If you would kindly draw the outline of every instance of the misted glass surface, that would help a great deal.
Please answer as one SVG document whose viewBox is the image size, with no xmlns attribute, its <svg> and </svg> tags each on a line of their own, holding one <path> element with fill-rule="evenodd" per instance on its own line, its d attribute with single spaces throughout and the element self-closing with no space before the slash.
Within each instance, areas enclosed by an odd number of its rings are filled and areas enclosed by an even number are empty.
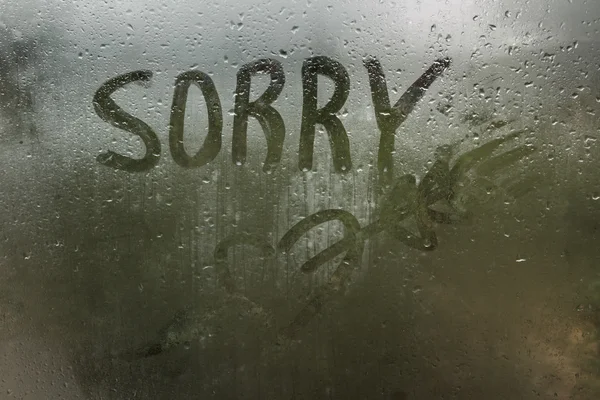
<svg viewBox="0 0 600 400">
<path fill-rule="evenodd" d="M 0 399 L 183 399 L 597 399 L 600 395 L 600 171 L 600 4 L 592 0 L 475 1 L 445 0 L 310 2 L 265 1 L 159 2 L 4 0 L 0 12 Z"/>
</svg>

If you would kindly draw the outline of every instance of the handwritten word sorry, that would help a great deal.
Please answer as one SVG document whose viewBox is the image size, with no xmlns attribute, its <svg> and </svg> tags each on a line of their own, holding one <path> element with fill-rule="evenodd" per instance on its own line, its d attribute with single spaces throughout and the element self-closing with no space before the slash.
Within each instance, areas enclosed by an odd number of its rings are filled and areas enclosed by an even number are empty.
<svg viewBox="0 0 600 400">
<path fill-rule="evenodd" d="M 323 126 L 328 134 L 335 172 L 342 173 L 350 171 L 352 167 L 348 135 L 342 122 L 336 114 L 342 109 L 349 95 L 350 79 L 347 70 L 338 62 L 324 55 L 305 59 L 301 73 L 303 96 L 298 168 L 303 171 L 312 170 L 316 124 Z M 193 70 L 176 76 L 169 125 L 169 144 L 171 155 L 176 163 L 185 168 L 198 168 L 214 160 L 220 151 L 222 143 L 223 113 L 218 93 L 212 79 L 204 72 Z M 235 93 L 232 147 L 232 158 L 234 163 L 241 165 L 246 161 L 248 120 L 251 116 L 259 122 L 267 140 L 267 152 L 262 171 L 269 172 L 275 169 L 281 159 L 286 131 L 282 116 L 272 105 L 282 92 L 285 82 L 285 77 L 282 64 L 274 59 L 265 58 L 243 65 L 238 72 Z M 380 140 L 378 154 L 378 171 L 391 179 L 395 144 L 395 132 L 405 120 L 429 87 L 451 63 L 449 59 L 436 60 L 406 91 L 395 104 L 391 107 L 384 73 L 381 65 L 375 57 L 368 57 L 363 61 L 368 74 L 377 125 L 380 131 Z M 129 172 L 141 172 L 150 170 L 158 164 L 161 152 L 161 144 L 156 133 L 149 125 L 121 109 L 111 97 L 114 92 L 130 83 L 138 81 L 150 81 L 153 72 L 146 70 L 139 70 L 120 75 L 107 81 L 97 90 L 93 99 L 94 109 L 100 118 L 113 126 L 138 136 L 144 143 L 146 150 L 143 158 L 135 159 L 110 151 L 100 154 L 96 160 L 104 165 Z M 188 92 L 191 84 L 195 84 L 202 92 L 207 107 L 208 121 L 208 133 L 201 148 L 193 155 L 186 153 L 183 142 L 184 122 Z M 318 75 L 330 78 L 334 84 L 334 90 L 330 100 L 321 108 L 317 107 Z M 271 77 L 267 89 L 254 101 L 250 101 L 250 92 L 252 77 L 258 74 L 267 74 Z"/>
</svg>

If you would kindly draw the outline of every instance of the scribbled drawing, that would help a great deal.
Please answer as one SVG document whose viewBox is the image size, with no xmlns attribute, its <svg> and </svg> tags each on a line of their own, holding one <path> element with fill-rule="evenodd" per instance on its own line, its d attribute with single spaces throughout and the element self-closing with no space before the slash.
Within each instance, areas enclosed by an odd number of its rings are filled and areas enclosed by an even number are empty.
<svg viewBox="0 0 600 400">
<path fill-rule="evenodd" d="M 503 177 L 502 173 L 509 167 L 531 155 L 535 150 L 534 146 L 521 145 L 495 156 L 493 154 L 510 142 L 515 140 L 523 135 L 526 131 L 517 131 L 500 138 L 496 139 L 459 156 L 450 169 L 450 162 L 456 151 L 457 144 L 440 146 L 436 152 L 436 161 L 421 182 L 420 186 L 428 207 L 440 201 L 447 201 L 456 214 L 462 219 L 468 217 L 468 211 L 464 210 L 469 205 L 486 201 L 477 196 L 477 188 L 486 190 L 493 188 L 502 190 L 511 197 L 519 197 L 525 193 L 524 189 L 531 188 L 529 180 L 521 180 L 512 176 Z M 429 209 L 426 214 L 436 222 L 449 223 L 453 221 L 452 216 Z M 502 178 L 499 182 L 497 178 Z"/>
<path fill-rule="evenodd" d="M 343 258 L 327 282 L 313 292 L 306 304 L 288 324 L 284 324 L 272 342 L 274 350 L 284 342 L 293 341 L 305 326 L 322 310 L 323 306 L 341 294 L 348 283 L 353 270 L 361 262 L 365 241 L 375 235 L 384 233 L 412 248 L 422 251 L 432 251 L 438 247 L 438 240 L 435 232 L 436 224 L 452 224 L 470 221 L 472 205 L 486 203 L 490 190 L 501 190 L 504 194 L 517 198 L 533 188 L 531 180 L 504 174 L 515 164 L 531 155 L 536 149 L 532 146 L 521 144 L 508 149 L 504 147 L 522 136 L 527 131 L 517 131 L 488 142 L 470 151 L 456 156 L 459 143 L 439 146 L 435 153 L 435 162 L 419 182 L 414 175 L 406 174 L 396 179 L 383 201 L 376 220 L 362 228 L 355 216 L 345 210 L 333 209 L 319 211 L 299 221 L 286 232 L 275 248 L 260 237 L 246 233 L 233 235 L 219 242 L 214 253 L 218 277 L 228 299 L 222 307 L 207 314 L 202 314 L 192 305 L 177 313 L 171 322 L 159 332 L 159 340 L 133 353 L 137 357 L 149 357 L 184 343 L 209 335 L 210 329 L 226 307 L 234 307 L 248 315 L 261 316 L 264 327 L 271 326 L 273 318 L 263 307 L 244 296 L 237 289 L 227 262 L 227 252 L 232 246 L 248 245 L 258 249 L 265 258 L 275 257 L 278 252 L 285 253 L 290 251 L 298 240 L 313 228 L 330 221 L 341 221 L 345 230 L 344 237 L 308 260 L 301 266 L 301 271 L 307 274 L 313 273 L 321 266 L 345 253 Z M 418 231 L 413 233 L 406 222 L 411 218 Z M 440 210 L 433 206 L 445 202 L 446 210 Z M 487 194 L 481 197 L 480 190 Z"/>
</svg>

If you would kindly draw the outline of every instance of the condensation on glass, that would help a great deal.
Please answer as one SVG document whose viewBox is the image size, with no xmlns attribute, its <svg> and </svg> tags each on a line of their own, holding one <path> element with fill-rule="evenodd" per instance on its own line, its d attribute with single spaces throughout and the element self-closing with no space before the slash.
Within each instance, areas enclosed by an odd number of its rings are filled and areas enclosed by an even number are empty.
<svg viewBox="0 0 600 400">
<path fill-rule="evenodd" d="M 600 326 L 600 192 L 598 167 L 600 123 L 600 6 L 593 1 L 519 1 L 299 2 L 70 2 L 27 0 L 0 4 L 0 221 L 0 398 L 13 399 L 596 399 L 600 393 L 598 330 Z"/>
</svg>

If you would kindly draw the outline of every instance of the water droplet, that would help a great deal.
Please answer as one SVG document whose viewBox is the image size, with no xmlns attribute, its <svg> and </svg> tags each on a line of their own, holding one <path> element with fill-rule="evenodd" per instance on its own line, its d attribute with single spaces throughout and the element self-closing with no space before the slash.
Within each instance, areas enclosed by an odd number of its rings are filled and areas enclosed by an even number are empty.
<svg viewBox="0 0 600 400">
<path fill-rule="evenodd" d="M 600 193 L 596 192 L 595 191 L 592 195 L 592 199 L 595 201 L 600 199 Z"/>
<path fill-rule="evenodd" d="M 191 345 L 189 341 L 186 341 L 184 344 L 184 349 L 189 350 L 191 347 Z"/>
<path fill-rule="evenodd" d="M 524 258 L 519 258 L 517 259 L 516 260 L 517 263 L 525 262 L 527 260 Z"/>
<path fill-rule="evenodd" d="M 412 293 L 416 294 L 422 291 L 423 290 L 422 286 L 418 285 L 413 288 Z"/>
<path fill-rule="evenodd" d="M 293 34 L 297 33 L 297 32 L 299 28 L 298 26 L 293 26 L 291 30 L 291 31 Z"/>
</svg>

